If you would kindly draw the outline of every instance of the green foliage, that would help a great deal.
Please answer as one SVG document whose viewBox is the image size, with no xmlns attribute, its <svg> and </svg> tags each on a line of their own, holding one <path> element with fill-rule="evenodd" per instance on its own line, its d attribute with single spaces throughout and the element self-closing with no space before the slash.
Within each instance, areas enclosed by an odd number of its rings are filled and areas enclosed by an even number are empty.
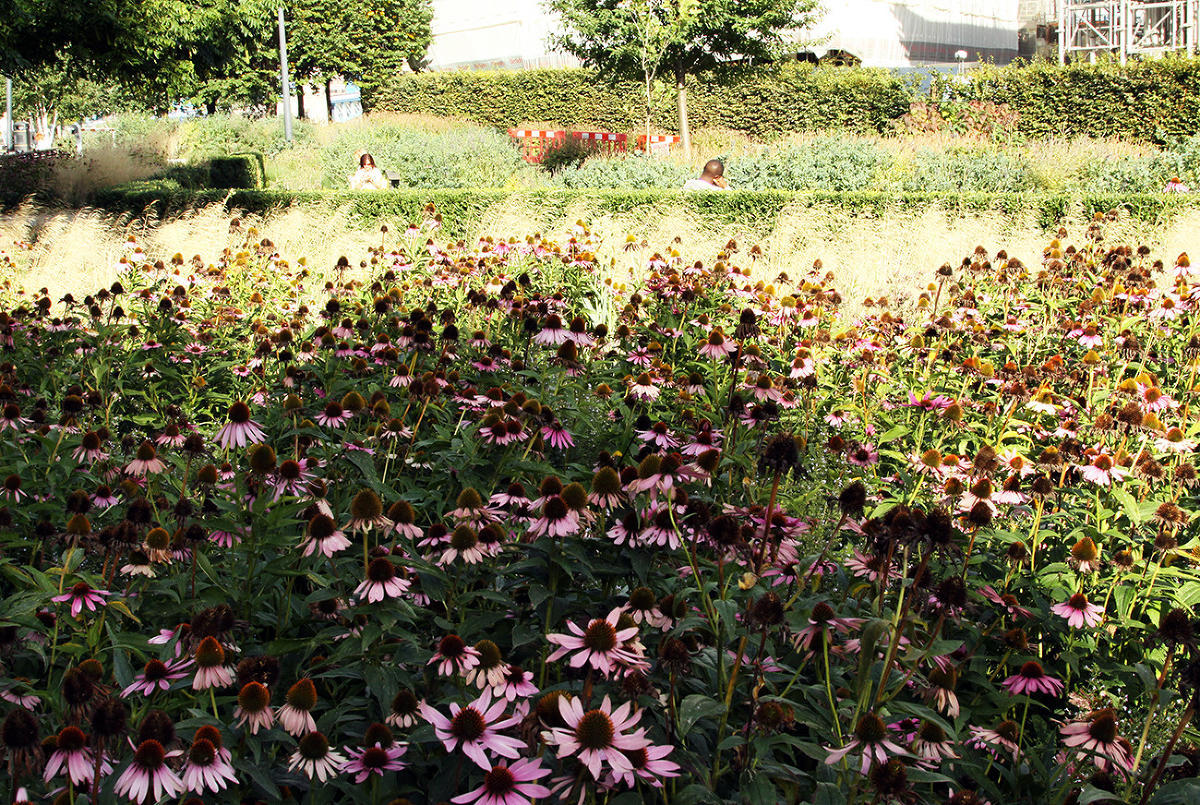
<svg viewBox="0 0 1200 805">
<path fill-rule="evenodd" d="M 1016 125 L 1018 132 L 1035 137 L 1071 136 L 1124 137 L 1161 143 L 1197 133 L 1200 116 L 1200 60 L 1178 57 L 1133 61 L 1123 66 L 1107 60 L 1096 64 L 1074 63 L 1063 66 L 1047 62 L 982 68 L 972 72 L 967 83 L 942 77 L 934 81 L 933 96 L 956 101 L 983 101 L 1007 105 L 1018 115 Z"/>
<path fill-rule="evenodd" d="M 635 131 L 642 123 L 641 87 L 631 81 L 610 82 L 588 69 L 487 72 L 446 72 L 402 75 L 374 92 L 363 94 L 368 107 L 379 110 L 457 117 L 504 128 L 535 121 L 573 129 Z M 723 79 L 706 74 L 688 81 L 689 118 L 694 127 L 728 128 L 763 138 L 789 132 L 839 128 L 859 133 L 887 131 L 893 119 L 907 111 L 911 89 L 904 81 L 884 70 L 851 70 L 790 64 Z M 671 88 L 656 84 L 654 128 L 674 132 L 679 124 L 670 106 Z"/>
<path fill-rule="evenodd" d="M 372 154 L 378 166 L 387 172 L 390 178 L 399 178 L 401 187 L 440 188 L 497 187 L 515 186 L 520 179 L 536 182 L 537 169 L 523 161 L 518 150 L 506 135 L 484 127 L 465 127 L 443 132 L 426 131 L 398 125 L 379 125 L 366 130 L 355 128 L 343 130 L 320 153 L 322 164 L 322 186 L 331 189 L 344 189 L 357 161 L 356 152 L 364 150 Z"/>
<path fill-rule="evenodd" d="M 1200 205 L 1200 197 L 1174 194 L 970 193 L 896 192 L 801 192 L 779 191 L 685 192 L 674 190 L 536 190 L 520 194 L 521 199 L 542 210 L 547 225 L 583 207 L 598 215 L 637 212 L 650 217 L 667 209 L 683 210 L 696 219 L 717 224 L 766 225 L 775 220 L 786 207 L 813 207 L 839 211 L 845 215 L 881 215 L 890 211 L 944 210 L 948 215 L 992 210 L 1011 217 L 1030 216 L 1046 229 L 1054 228 L 1069 215 L 1103 213 L 1119 209 L 1134 219 L 1157 222 Z M 188 190 L 175 181 L 162 179 L 128 184 L 102 191 L 93 200 L 93 205 L 113 212 L 168 215 L 222 201 L 230 208 L 256 214 L 291 205 L 322 204 L 348 207 L 351 216 L 364 222 L 421 222 L 425 205 L 432 202 L 443 215 L 446 235 L 460 238 L 473 231 L 488 212 L 515 196 L 505 190 L 397 190 L 378 192 L 325 192 Z"/>
<path fill-rule="evenodd" d="M 676 162 L 631 154 L 612 158 L 595 157 L 584 162 L 579 168 L 560 171 L 556 176 L 556 182 L 567 188 L 575 189 L 594 188 L 660 189 L 665 190 L 677 189 L 693 174 L 689 168 Z"/>
<path fill-rule="evenodd" d="M 179 157 L 194 162 L 218 156 L 250 151 L 271 154 L 278 152 L 287 146 L 280 120 L 276 118 L 253 118 L 236 115 L 215 115 L 204 118 L 195 118 L 179 122 L 177 129 Z M 296 144 L 304 144 L 313 141 L 313 125 L 298 122 L 294 127 L 294 136 Z"/>
<path fill-rule="evenodd" d="M 209 171 L 209 186 L 217 188 L 262 189 L 264 185 L 265 165 L 262 153 L 249 153 L 214 158 L 208 163 Z"/>
<path fill-rule="evenodd" d="M 769 149 L 760 155 L 729 160 L 725 174 L 734 188 L 749 190 L 781 189 L 786 190 L 856 191 L 873 187 L 877 175 L 889 162 L 888 153 L 873 143 L 852 141 L 845 138 L 821 137 L 801 145 Z M 918 191 L 923 188 L 906 188 Z"/>
<path fill-rule="evenodd" d="M 917 151 L 908 167 L 908 174 L 901 182 L 905 191 L 953 192 L 968 188 L 974 192 L 1018 192 L 1032 187 L 1033 181 L 1028 169 L 1016 156 L 994 149 L 949 149 L 940 151 L 922 149 Z"/>
</svg>

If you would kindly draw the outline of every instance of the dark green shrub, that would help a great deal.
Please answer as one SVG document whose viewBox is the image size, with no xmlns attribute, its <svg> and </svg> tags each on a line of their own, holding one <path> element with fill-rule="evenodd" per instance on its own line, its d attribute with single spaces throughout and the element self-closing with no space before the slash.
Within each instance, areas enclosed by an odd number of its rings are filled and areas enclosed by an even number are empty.
<svg viewBox="0 0 1200 805">
<path fill-rule="evenodd" d="M 248 154 L 237 154 L 226 157 L 215 157 L 209 161 L 209 186 L 216 188 L 262 189 L 264 185 L 265 165 L 262 153 L 250 153 Z"/>
<path fill-rule="evenodd" d="M 746 190 L 788 190 L 851 191 L 871 189 L 880 170 L 889 164 L 890 156 L 873 142 L 823 136 L 800 145 L 769 149 L 758 155 L 728 160 L 726 175 L 733 187 Z"/>
</svg>

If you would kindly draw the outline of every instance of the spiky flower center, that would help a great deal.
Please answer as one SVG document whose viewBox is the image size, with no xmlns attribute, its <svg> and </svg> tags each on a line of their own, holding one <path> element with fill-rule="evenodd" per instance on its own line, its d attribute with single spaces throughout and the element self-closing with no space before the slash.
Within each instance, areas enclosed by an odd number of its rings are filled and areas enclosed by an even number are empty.
<svg viewBox="0 0 1200 805">
<path fill-rule="evenodd" d="M 486 729 L 486 723 L 482 715 L 472 707 L 466 707 L 453 718 L 450 728 L 450 733 L 456 738 L 463 742 L 470 742 L 475 741 L 482 737 Z"/>
<path fill-rule="evenodd" d="M 869 745 L 879 743 L 887 737 L 887 728 L 883 721 L 873 713 L 865 713 L 859 719 L 854 730 L 854 734 L 861 744 Z"/>
<path fill-rule="evenodd" d="M 334 520 L 328 516 L 323 514 L 317 514 L 308 522 L 308 533 L 311 538 L 318 541 L 327 539 L 333 535 L 337 530 Z"/>
<path fill-rule="evenodd" d="M 610 747 L 615 734 L 615 729 L 612 721 L 608 714 L 599 709 L 589 711 L 582 716 L 576 728 L 576 738 L 583 749 L 599 750 Z"/>
<path fill-rule="evenodd" d="M 479 541 L 478 535 L 476 531 L 468 526 L 461 525 L 453 530 L 450 541 L 451 547 L 459 551 L 464 551 L 476 547 Z"/>
<path fill-rule="evenodd" d="M 448 659 L 454 659 L 460 657 L 465 653 L 466 645 L 464 641 L 457 635 L 447 635 L 440 640 L 438 647 L 438 653 Z"/>
<path fill-rule="evenodd" d="M 498 797 L 502 797 L 515 789 L 516 780 L 514 776 L 506 766 L 494 766 L 485 776 L 484 787 L 487 794 Z"/>
<path fill-rule="evenodd" d="M 329 749 L 329 744 L 327 739 L 319 732 L 310 732 L 299 741 L 298 749 L 301 756 L 308 760 L 321 760 L 327 756 Z"/>
<path fill-rule="evenodd" d="M 1117 739 L 1117 725 L 1114 713 L 1110 710 L 1104 710 L 1094 716 L 1089 724 L 1088 733 L 1091 738 L 1102 744 L 1111 744 Z"/>
<path fill-rule="evenodd" d="M 818 625 L 824 625 L 830 622 L 835 616 L 835 612 L 829 603 L 822 601 L 815 605 L 811 614 L 811 620 Z"/>
<path fill-rule="evenodd" d="M 365 769 L 382 769 L 386 766 L 390 759 L 389 753 L 384 749 L 377 746 L 373 746 L 365 750 L 361 756 L 360 761 Z"/>
<path fill-rule="evenodd" d="M 195 654 L 195 659 L 198 666 L 202 668 L 208 668 L 220 666 L 225 662 L 225 654 L 224 650 L 218 641 L 214 638 L 210 636 L 204 638 L 197 647 Z"/>
<path fill-rule="evenodd" d="M 315 686 L 311 679 L 305 678 L 295 683 L 288 691 L 286 698 L 288 704 L 297 710 L 306 711 L 312 710 L 316 703 L 317 697 Z"/>
<path fill-rule="evenodd" d="M 656 598 L 652 590 L 647 587 L 643 586 L 637 588 L 631 592 L 629 602 L 631 608 L 637 611 L 647 611 L 653 608 L 656 602 Z"/>
<path fill-rule="evenodd" d="M 168 674 L 166 665 L 158 659 L 152 659 L 146 663 L 143 673 L 145 680 L 149 682 L 154 682 L 166 678 Z"/>
<path fill-rule="evenodd" d="M 368 567 L 367 577 L 371 582 L 380 583 L 384 583 L 394 578 L 396 574 L 394 565 L 391 560 L 385 557 L 381 557 L 372 561 Z"/>
<path fill-rule="evenodd" d="M 266 710 L 270 702 L 269 690 L 261 683 L 252 681 L 244 685 L 238 695 L 238 703 L 240 708 L 247 713 L 258 713 Z"/>
<path fill-rule="evenodd" d="M 1016 722 L 1009 720 L 1004 720 L 996 728 L 995 733 L 1002 738 L 1010 742 L 1015 743 L 1019 735 L 1020 728 Z"/>
<path fill-rule="evenodd" d="M 139 447 L 136 454 L 136 458 L 141 461 L 149 461 L 156 458 L 156 449 L 150 441 L 144 441 Z"/>
<path fill-rule="evenodd" d="M 946 741 L 946 734 L 944 730 L 936 724 L 925 720 L 918 729 L 918 737 L 923 741 L 930 743 L 942 743 Z"/>
<path fill-rule="evenodd" d="M 1070 597 L 1067 603 L 1070 608 L 1081 612 L 1087 610 L 1089 603 L 1086 595 L 1082 593 L 1076 593 Z"/>
<path fill-rule="evenodd" d="M 1023 664 L 1019 670 L 1018 675 L 1027 679 L 1033 680 L 1042 678 L 1045 674 L 1041 665 L 1034 661 L 1030 661 Z"/>
<path fill-rule="evenodd" d="M 381 516 L 383 511 L 382 502 L 377 494 L 373 490 L 365 489 L 357 494 L 353 500 L 350 508 L 352 516 L 359 520 L 373 520 Z"/>
<path fill-rule="evenodd" d="M 555 521 L 565 519 L 569 512 L 566 502 L 560 497 L 556 495 L 547 500 L 543 508 L 543 516 L 548 520 Z"/>
<path fill-rule="evenodd" d="M 582 639 L 585 647 L 592 651 L 603 653 L 611 651 L 617 646 L 617 637 L 615 627 L 605 619 L 594 619 L 589 624 Z"/>
<path fill-rule="evenodd" d="M 498 646 L 492 640 L 484 639 L 476 643 L 475 647 L 480 656 L 480 668 L 489 669 L 499 666 L 502 661 L 502 655 Z"/>
<path fill-rule="evenodd" d="M 68 753 L 77 752 L 84 748 L 87 741 L 86 737 L 82 731 L 76 727 L 66 727 L 59 734 L 57 740 L 57 748 L 61 751 Z"/>
<path fill-rule="evenodd" d="M 165 758 L 165 752 L 161 743 L 153 739 L 143 740 L 136 751 L 134 757 L 134 763 L 146 770 L 156 770 L 162 766 Z"/>
<path fill-rule="evenodd" d="M 1095 561 L 1098 557 L 1098 553 L 1096 545 L 1092 539 L 1088 537 L 1083 537 L 1072 546 L 1071 553 L 1072 557 L 1077 561 L 1082 562 L 1090 562 Z"/>
<path fill-rule="evenodd" d="M 213 764 L 216 759 L 217 755 L 216 749 L 210 741 L 206 739 L 197 739 L 192 745 L 188 754 L 189 760 L 193 765 L 202 766 L 208 766 Z"/>
<path fill-rule="evenodd" d="M 473 510 L 483 508 L 483 501 L 479 492 L 472 487 L 468 487 L 461 492 L 456 499 L 456 503 L 459 508 Z"/>
</svg>

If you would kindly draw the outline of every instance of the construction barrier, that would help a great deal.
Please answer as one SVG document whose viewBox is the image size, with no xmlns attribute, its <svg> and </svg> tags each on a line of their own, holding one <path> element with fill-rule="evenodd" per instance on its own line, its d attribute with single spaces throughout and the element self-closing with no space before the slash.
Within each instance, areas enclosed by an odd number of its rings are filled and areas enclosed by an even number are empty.
<svg viewBox="0 0 1200 805">
<path fill-rule="evenodd" d="M 601 132 L 592 132 L 572 131 L 571 136 L 575 139 L 585 142 L 593 152 L 606 155 L 610 155 L 626 151 L 627 135 L 623 133 Z"/>
<path fill-rule="evenodd" d="M 568 132 L 564 130 L 538 130 L 508 129 L 509 135 L 518 141 L 522 156 L 527 162 L 534 164 L 540 163 L 548 149 L 565 141 Z"/>
<path fill-rule="evenodd" d="M 643 134 L 638 136 L 637 142 L 639 151 L 647 151 L 652 154 L 664 154 L 668 153 L 671 146 L 679 143 L 682 139 L 678 136 L 666 135 L 650 135 L 648 149 L 647 146 L 647 136 Z"/>
</svg>

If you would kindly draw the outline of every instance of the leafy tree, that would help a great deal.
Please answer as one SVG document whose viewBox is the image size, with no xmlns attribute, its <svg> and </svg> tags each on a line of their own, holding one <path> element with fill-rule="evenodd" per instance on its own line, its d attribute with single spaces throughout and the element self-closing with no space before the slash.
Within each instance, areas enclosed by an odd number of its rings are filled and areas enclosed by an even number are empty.
<svg viewBox="0 0 1200 805">
<path fill-rule="evenodd" d="M 817 17 L 818 0 L 547 0 L 547 7 L 559 14 L 566 32 L 552 38 L 552 43 L 589 65 L 616 77 L 634 77 L 649 84 L 657 73 L 672 76 L 678 93 L 681 133 L 686 147 L 690 147 L 686 103 L 686 78 L 706 71 L 726 69 L 748 61 L 769 61 L 779 55 L 787 43 L 787 33 L 809 28 Z"/>
</svg>

